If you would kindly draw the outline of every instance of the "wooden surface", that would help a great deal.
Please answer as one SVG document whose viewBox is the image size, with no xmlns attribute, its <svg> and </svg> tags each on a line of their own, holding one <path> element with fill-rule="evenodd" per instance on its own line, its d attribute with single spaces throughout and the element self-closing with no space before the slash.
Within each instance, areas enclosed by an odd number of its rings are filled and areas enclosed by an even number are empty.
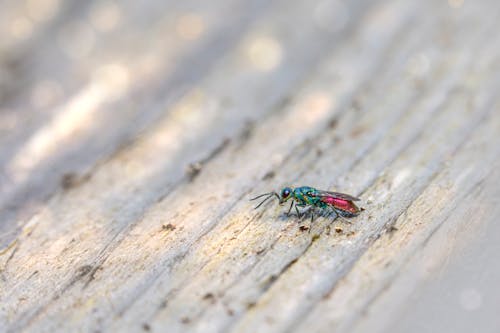
<svg viewBox="0 0 500 333">
<path fill-rule="evenodd" d="M 0 332 L 310 332 L 465 331 L 497 332 L 500 326 L 497 310 L 500 306 L 497 217 L 500 212 L 500 122 L 499 1 L 394 1 L 281 0 L 91 1 L 8 0 L 0 3 L 0 308 Z M 307 185 L 359 195 L 366 210 L 349 224 L 337 219 L 321 217 L 313 222 L 283 215 L 286 209 L 271 201 L 255 211 L 249 197 L 285 186 Z"/>
</svg>

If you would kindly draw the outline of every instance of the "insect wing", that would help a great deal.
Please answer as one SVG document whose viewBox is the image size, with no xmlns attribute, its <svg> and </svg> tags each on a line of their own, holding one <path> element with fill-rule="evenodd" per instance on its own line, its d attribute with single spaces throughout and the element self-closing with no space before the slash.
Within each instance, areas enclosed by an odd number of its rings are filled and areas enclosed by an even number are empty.
<svg viewBox="0 0 500 333">
<path fill-rule="evenodd" d="M 344 193 L 336 192 L 324 191 L 318 190 L 318 194 L 322 197 L 332 197 L 346 200 L 351 201 L 359 201 L 360 199 Z"/>
</svg>

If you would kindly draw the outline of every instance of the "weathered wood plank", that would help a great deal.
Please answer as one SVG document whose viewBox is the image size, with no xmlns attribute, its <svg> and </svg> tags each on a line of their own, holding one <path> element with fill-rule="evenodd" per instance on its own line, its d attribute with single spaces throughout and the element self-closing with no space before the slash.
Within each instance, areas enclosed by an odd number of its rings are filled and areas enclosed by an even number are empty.
<svg viewBox="0 0 500 333">
<path fill-rule="evenodd" d="M 412 301 L 399 304 L 397 314 L 400 319 L 396 322 L 389 320 L 384 315 L 375 320 L 375 313 L 356 330 L 362 331 L 362 326 L 374 328 L 385 326 L 392 330 L 410 332 L 425 329 L 439 329 L 443 331 L 466 332 L 477 330 L 484 332 L 495 332 L 500 326 L 500 320 L 496 315 L 499 304 L 500 296 L 496 285 L 500 276 L 496 259 L 499 232 L 496 217 L 499 211 L 499 200 L 500 196 L 498 184 L 498 164 L 494 167 L 493 172 L 473 187 L 465 199 L 468 205 L 459 204 L 438 228 L 419 253 L 410 260 L 403 272 L 391 286 L 391 291 L 386 291 L 389 297 L 395 290 L 398 294 L 391 303 L 395 303 L 403 295 L 408 295 Z M 388 299 L 386 295 L 374 304 L 374 308 Z M 411 284 L 404 282 L 409 278 L 413 277 Z M 398 285 L 402 283 L 406 286 L 403 291 Z M 417 286 L 411 292 L 409 286 Z M 390 305 L 387 309 L 393 309 L 395 305 Z M 415 281 L 415 274 L 420 280 Z M 438 273 L 429 275 L 432 271 Z M 429 316 L 434 312 L 436 316 Z"/>
<path fill-rule="evenodd" d="M 395 231 L 383 233 L 370 249 L 358 260 L 350 272 L 325 300 L 318 304 L 309 317 L 301 323 L 302 329 L 313 328 L 317 331 L 328 331 L 332 329 L 349 332 L 353 330 L 352 325 L 362 325 L 358 322 L 360 311 L 364 311 L 369 303 L 370 307 L 370 319 L 361 321 L 364 332 L 369 327 L 375 329 L 374 322 L 385 320 L 390 323 L 395 308 L 405 302 L 409 286 L 425 277 L 414 270 L 425 269 L 421 264 L 409 263 L 410 255 L 418 261 L 424 258 L 431 264 L 439 265 L 446 257 L 446 253 L 433 252 L 426 255 L 421 254 L 426 250 L 428 240 L 443 223 L 456 223 L 458 219 L 449 219 L 451 213 L 465 201 L 474 200 L 470 194 L 475 187 L 484 180 L 499 161 L 500 150 L 487 142 L 488 134 L 498 133 L 500 124 L 498 117 L 491 116 L 485 120 L 484 124 L 476 130 L 475 134 L 453 158 L 449 165 L 437 175 L 422 193 L 394 223 Z M 404 279 L 403 266 L 408 270 L 405 280 L 404 292 L 400 289 L 389 298 L 391 302 L 400 301 L 391 309 L 385 304 L 370 304 L 382 292 L 387 293 L 387 288 L 398 288 L 392 286 L 394 278 Z M 331 313 L 328 319 L 318 320 L 326 313 Z"/>
<path fill-rule="evenodd" d="M 52 206 L 32 222 L 41 232 L 40 239 L 35 240 L 32 233 L 29 237 L 40 245 L 48 243 L 72 247 L 74 243 L 80 250 L 72 249 L 74 257 L 70 259 L 67 252 L 51 260 L 77 261 L 82 263 L 75 265 L 85 268 L 88 262 L 83 254 L 88 252 L 90 243 L 95 251 L 90 251 L 89 257 L 97 255 L 92 261 L 101 262 L 113 248 L 125 235 L 117 237 L 124 228 L 140 216 L 142 211 L 146 209 L 148 201 L 160 198 L 170 191 L 170 187 L 183 175 L 184 165 L 196 158 L 197 151 L 204 153 L 209 145 L 216 144 L 227 134 L 237 132 L 248 118 L 267 112 L 281 99 L 289 86 L 294 83 L 289 69 L 285 67 L 277 72 L 259 72 L 249 63 L 240 64 L 241 52 L 247 44 L 245 40 L 233 56 L 235 61 L 226 61 L 223 66 L 230 66 L 229 72 L 241 72 L 246 67 L 249 74 L 255 75 L 255 85 L 259 86 L 267 82 L 273 90 L 268 89 L 268 107 L 262 99 L 254 100 L 255 89 L 248 90 L 252 97 L 244 97 L 243 90 L 239 92 L 241 98 L 225 106 L 226 121 L 222 120 L 220 110 L 213 107 L 225 101 L 227 92 L 213 96 L 195 91 L 178 104 L 168 117 L 150 134 L 131 148 L 118 155 L 105 167 L 103 172 L 96 171 L 88 183 L 56 200 Z M 26 284 L 36 289 L 42 289 L 49 294 L 39 294 L 39 299 L 59 297 L 58 292 L 51 296 L 52 290 L 63 290 L 73 283 L 73 272 L 67 272 L 64 266 L 60 272 L 55 271 L 37 272 L 59 277 L 55 280 L 47 279 L 40 280 L 55 284 L 50 288 L 44 288 L 38 285 L 30 285 L 31 270 L 25 270 Z M 315 60 L 325 45 L 314 39 L 313 44 L 319 48 L 315 54 L 313 45 L 304 54 L 302 65 L 292 67 L 304 73 L 308 72 L 308 63 Z M 283 52 L 296 53 L 304 46 L 301 39 L 291 35 L 289 40 L 283 39 Z M 213 78 L 206 80 L 202 89 L 212 89 L 229 85 L 226 74 L 223 81 L 217 71 Z M 29 257 L 31 262 L 37 253 L 48 254 L 43 248 L 30 248 L 28 253 L 17 252 L 16 258 Z M 284 4 L 282 1 L 262 22 L 274 22 L 275 13 L 281 11 Z M 247 88 L 252 87 L 248 75 L 243 78 L 236 77 L 233 85 L 237 85 L 238 80 L 245 80 Z M 141 195 L 137 202 L 137 186 L 147 189 L 148 196 Z M 194 151 L 178 148 L 187 146 L 191 143 L 199 142 Z M 86 212 L 79 210 L 82 200 L 86 202 Z M 285 32 L 286 21 L 275 27 Z M 327 40 L 331 39 L 331 33 L 327 31 L 322 34 Z M 61 216 L 54 220 L 53 210 L 58 211 Z M 94 245 L 102 241 L 103 245 L 102 251 Z M 131 173 L 134 173 L 134 178 L 124 183 Z M 89 243 L 85 242 L 81 235 L 87 235 Z M 71 238 L 67 239 L 69 230 L 73 230 Z M 312 30 L 323 31 L 309 24 Z M 272 78 L 281 83 L 272 85 Z M 102 233 L 102 240 L 94 237 Z M 181 134 L 187 140 L 183 145 Z M 25 313 L 24 318 L 29 319 L 30 315 Z M 286 80 L 278 74 L 286 75 Z M 154 159 L 159 163 L 151 164 Z M 192 126 L 198 122 L 198 128 Z M 212 126 L 218 126 L 219 132 Z M 40 311 L 35 308 L 29 311 Z M 224 75 L 224 67 L 220 70 Z M 61 284 L 62 279 L 68 281 Z M 233 110 L 240 110 L 234 114 Z M 123 210 L 125 204 L 127 211 Z M 61 272 L 67 277 L 61 276 Z"/>
<path fill-rule="evenodd" d="M 446 253 L 435 254 L 448 239 L 446 230 L 456 230 L 470 219 L 472 207 L 460 205 L 472 191 L 478 195 L 470 204 L 487 201 L 486 208 L 495 206 L 486 194 L 495 192 L 500 151 L 494 138 L 500 134 L 498 44 L 497 27 L 498 5 L 493 1 L 462 4 L 454 3 L 382 1 L 376 3 L 324 1 L 316 8 L 309 1 L 230 2 L 239 15 L 226 22 L 216 23 L 228 1 L 202 5 L 193 0 L 177 6 L 182 14 L 196 8 L 209 25 L 207 36 L 171 53 L 180 60 L 178 69 L 167 65 L 150 80 L 140 80 L 115 101 L 102 101 L 105 123 L 97 123 L 66 139 L 73 145 L 60 155 L 47 155 L 47 161 L 32 166 L 49 185 L 44 195 L 57 194 L 48 200 L 38 194 L 16 197 L 22 209 L 34 198 L 41 210 L 26 223 L 16 242 L 0 253 L 0 331 L 165 331 L 237 332 L 380 331 L 399 327 L 392 316 L 409 294 L 422 292 L 422 280 L 447 258 Z M 311 231 L 300 230 L 295 217 L 286 218 L 274 201 L 253 212 L 249 196 L 287 184 L 332 188 L 362 196 L 366 210 L 350 224 L 324 217 L 300 222 Z M 143 15 L 133 15 L 134 2 L 127 2 L 131 16 L 125 30 L 131 37 L 139 31 L 155 31 L 161 37 L 161 10 L 173 5 L 151 2 Z M 2 152 L 10 141 L 28 148 L 36 136 L 17 128 L 15 134 L 0 137 Z M 89 176 L 61 191 L 55 185 L 67 170 L 86 172 Z M 40 118 L 32 123 L 39 133 L 58 136 L 51 124 Z M 38 188 L 43 182 L 30 181 L 11 185 L 9 191 Z M 120 40 L 99 46 L 104 54 L 118 54 Z M 87 146 L 89 136 L 103 134 L 104 145 Z M 142 105 L 120 112 L 134 97 L 140 96 Z M 178 12 L 173 11 L 163 24 L 175 24 Z M 144 52 L 168 54 L 156 44 Z M 190 68 L 190 63 L 206 55 L 201 64 Z M 180 92 L 169 90 L 174 82 L 181 84 Z M 493 210 L 483 214 L 485 221 L 492 221 Z M 149 14 L 159 19 L 153 24 L 145 21 Z M 235 26 L 237 30 L 227 35 L 221 30 Z M 116 123 L 117 127 L 106 134 L 107 124 Z M 324 22 L 341 22 L 332 29 Z M 13 217 L 3 229 L 12 230 Z M 7 154 L 2 161 L 12 162 L 12 154 Z M 52 136 L 51 146 L 62 141 Z M 62 108 L 53 117 L 65 115 Z"/>
<path fill-rule="evenodd" d="M 447 155 L 451 153 L 465 141 L 476 123 L 484 118 L 486 112 L 492 112 L 490 103 L 482 106 L 474 115 L 468 116 L 467 98 L 459 95 L 450 97 L 450 101 L 432 120 L 419 138 L 400 154 L 395 161 L 385 168 L 384 173 L 364 195 L 373 198 L 372 206 L 384 208 L 384 214 L 363 216 L 359 219 L 360 223 L 350 230 L 355 232 L 355 236 L 342 238 L 324 237 L 317 239 L 297 261 L 285 271 L 266 293 L 244 317 L 234 331 L 284 331 L 292 328 L 308 313 L 313 305 L 324 297 L 337 281 L 345 275 L 353 264 L 365 250 L 399 215 L 403 213 L 415 197 L 428 183 L 442 166 Z M 353 183 L 357 185 L 354 170 L 351 178 Z M 440 145 L 429 145 L 424 142 L 440 142 Z M 392 140 L 386 143 L 389 146 L 395 144 Z M 276 313 L 271 310 L 279 307 L 280 311 Z M 355 187 L 354 193 L 359 193 L 360 189 Z M 398 142 L 406 140 L 397 137 Z M 330 326 L 324 328 L 329 330 Z"/>
<path fill-rule="evenodd" d="M 138 35 L 134 26 L 106 35 L 93 46 L 96 57 L 70 59 L 58 64 L 58 70 L 52 73 L 53 59 L 61 57 L 60 45 L 52 41 L 34 54 L 41 68 L 48 73 L 32 73 L 23 80 L 46 85 L 49 80 L 68 96 L 55 105 L 31 105 L 26 101 L 33 101 L 33 96 L 21 96 L 11 105 L 7 104 L 4 117 L 10 117 L 19 124 L 14 131 L 6 131 L 5 137 L 0 139 L 0 160 L 2 179 L 0 198 L 0 217 L 4 222 L 0 227 L 0 246 L 6 246 L 19 229 L 15 227 L 17 221 L 32 215 L 35 209 L 64 184 L 66 174 L 84 175 L 91 172 L 95 165 L 127 144 L 155 123 L 166 117 L 174 104 L 215 66 L 229 49 L 234 47 L 269 1 L 213 1 L 210 6 L 198 6 L 194 15 L 191 8 L 198 3 L 190 0 L 161 16 L 157 14 L 154 20 L 142 28 L 142 33 Z M 196 41 L 184 38 L 175 27 L 183 16 L 197 15 L 204 30 Z M 124 17 L 132 16 L 137 24 L 147 19 L 133 16 L 134 5 L 118 7 Z M 74 19 L 69 18 L 49 32 L 61 34 L 72 27 Z M 223 10 L 232 10 L 233 14 L 228 20 L 220 20 L 215 14 Z M 39 87 L 25 84 L 23 89 L 34 94 Z M 145 5 L 141 11 L 147 17 L 155 9 Z M 156 41 L 145 46 L 143 34 Z M 126 52 L 131 48 L 144 49 L 144 53 L 135 53 Z M 86 22 L 85 29 L 93 29 Z M 232 33 L 225 33 L 230 27 Z"/>
</svg>

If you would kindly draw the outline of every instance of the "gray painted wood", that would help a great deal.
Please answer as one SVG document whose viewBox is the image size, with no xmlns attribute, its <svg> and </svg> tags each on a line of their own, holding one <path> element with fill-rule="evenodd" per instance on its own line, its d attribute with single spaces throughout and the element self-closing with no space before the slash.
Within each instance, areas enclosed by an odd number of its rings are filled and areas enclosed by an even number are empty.
<svg viewBox="0 0 500 333">
<path fill-rule="evenodd" d="M 472 281 L 477 275 L 460 269 L 462 262 L 486 262 L 478 266 L 493 276 L 499 271 L 494 262 L 486 260 L 473 240 L 479 237 L 493 254 L 496 238 L 474 234 L 492 229 L 497 211 L 500 119 L 499 107 L 498 4 L 494 1 L 460 2 L 360 1 L 238 1 L 132 2 L 65 2 L 51 16 L 7 0 L 1 17 L 18 17 L 18 21 L 2 21 L 0 96 L 0 209 L 0 332 L 114 331 L 203 332 L 357 332 L 454 329 L 437 319 L 419 325 L 432 312 L 434 318 L 466 315 L 460 328 L 477 327 L 493 332 L 499 325 L 493 310 L 500 304 Z M 365 211 L 349 223 L 332 217 L 319 217 L 313 222 L 283 215 L 286 209 L 271 201 L 255 211 L 249 197 L 284 186 L 305 184 L 360 195 Z M 434 300 L 432 292 L 453 283 L 461 307 Z"/>
</svg>

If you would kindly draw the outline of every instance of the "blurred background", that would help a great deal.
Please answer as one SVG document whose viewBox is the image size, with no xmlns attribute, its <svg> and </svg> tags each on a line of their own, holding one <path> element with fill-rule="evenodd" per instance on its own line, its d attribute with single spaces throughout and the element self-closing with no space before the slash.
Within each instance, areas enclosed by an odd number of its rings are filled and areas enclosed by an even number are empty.
<svg viewBox="0 0 500 333">
<path fill-rule="evenodd" d="M 0 251 L 9 259 L 17 241 L 38 213 L 51 205 L 59 207 L 54 224 L 72 219 L 82 209 L 81 217 L 97 210 L 122 228 L 134 224 L 154 202 L 160 201 L 181 183 L 192 181 L 212 158 L 229 146 L 243 144 L 257 128 L 288 141 L 290 150 L 318 134 L 336 128 L 340 114 L 350 117 L 347 133 L 354 144 L 362 143 L 364 132 L 383 136 L 422 101 L 427 98 L 429 111 L 454 94 L 469 93 L 490 106 L 499 82 L 499 2 L 495 0 L 427 0 L 423 1 L 259 0 L 147 0 L 141 1 L 119 0 L 0 0 Z M 399 318 L 366 321 L 394 331 L 499 331 L 497 313 L 500 295 L 495 286 L 500 267 L 487 274 L 478 273 L 495 266 L 499 229 L 495 228 L 479 242 L 472 240 L 467 250 L 450 251 L 448 270 L 426 284 Z M 276 165 L 287 156 L 285 144 L 279 153 L 271 149 L 264 164 Z M 479 112 L 471 107 L 470 113 L 455 112 L 462 123 L 473 124 Z M 351 177 L 326 183 L 357 190 Z M 491 189 L 490 210 L 498 212 L 498 191 Z M 77 201 L 67 194 L 85 184 L 89 186 Z M 254 180 L 263 175 L 244 169 L 240 175 Z M 88 193 L 96 194 L 95 203 L 85 204 Z M 355 127 L 361 117 L 368 117 L 363 126 Z M 469 284 L 475 279 L 488 289 Z M 252 161 L 252 154 L 237 157 Z M 442 318 L 455 322 L 451 325 L 443 324 Z M 373 176 L 368 169 L 360 178 Z M 260 143 L 265 151 L 270 140 Z M 320 143 L 318 159 L 325 147 Z M 235 178 L 241 170 L 230 170 Z M 375 125 L 384 120 L 388 127 Z M 19 318 L 32 318 L 22 312 Z M 284 119 L 284 126 L 274 119 Z M 343 137 L 334 136 L 330 143 Z M 69 223 L 65 233 L 73 229 Z"/>
<path fill-rule="evenodd" d="M 15 232 L 12 224 L 19 219 L 27 218 L 58 189 L 89 173 L 94 166 L 134 140 L 160 120 L 170 121 L 175 128 L 193 132 L 183 146 L 184 151 L 192 150 L 194 145 L 200 145 L 199 153 L 211 147 L 198 144 L 202 138 L 210 137 L 217 145 L 223 136 L 233 135 L 286 101 L 294 88 L 307 78 L 320 60 L 328 56 L 339 38 L 345 39 L 369 8 L 369 2 L 354 2 L 348 6 L 340 1 L 320 1 L 313 4 L 299 1 L 288 7 L 287 2 L 266 0 L 248 1 L 227 0 L 207 2 L 203 1 L 93 1 L 41 0 L 12 1 L 6 0 L 1 2 L 0 21 L 0 198 L 0 218 L 5 222 L 0 225 L 0 243 L 6 244 Z M 312 96 L 311 103 L 322 108 L 332 107 L 326 96 Z M 214 136 L 213 122 L 224 125 L 224 130 Z M 425 59 L 414 58 L 415 66 L 425 66 Z M 177 166 L 183 170 L 189 161 L 178 160 Z M 198 122 L 204 122 L 203 132 Z"/>
</svg>

